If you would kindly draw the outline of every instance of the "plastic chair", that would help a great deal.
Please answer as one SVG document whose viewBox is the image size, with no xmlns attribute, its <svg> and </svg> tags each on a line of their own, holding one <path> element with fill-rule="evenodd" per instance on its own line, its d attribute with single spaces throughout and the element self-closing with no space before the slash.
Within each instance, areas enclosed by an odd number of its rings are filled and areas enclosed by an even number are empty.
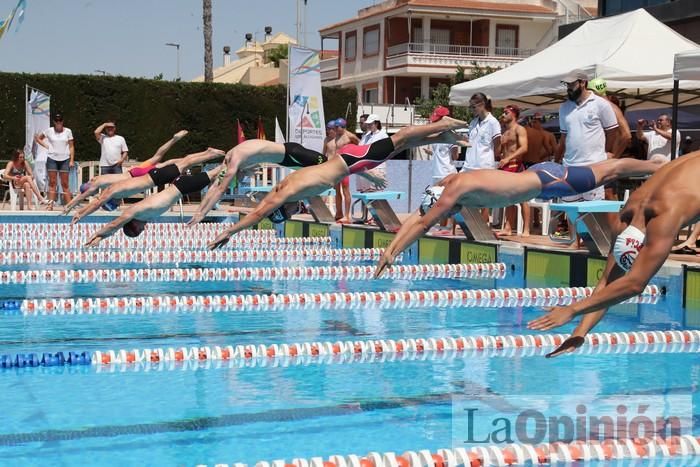
<svg viewBox="0 0 700 467">
<path fill-rule="evenodd" d="M 551 215 L 551 210 L 550 208 L 552 201 L 548 200 L 533 199 L 528 202 L 530 208 L 541 209 L 542 213 L 542 235 L 547 236 L 549 233 L 549 227 Z M 522 234 L 524 226 L 521 205 L 517 203 L 516 207 L 517 211 L 517 230 L 518 236 Z"/>
<path fill-rule="evenodd" d="M 2 207 L 4 208 L 7 202 L 8 196 L 10 201 L 10 209 L 13 211 L 17 210 L 18 201 L 22 196 L 22 200 L 20 203 L 20 209 L 24 209 L 24 201 L 26 198 L 23 188 L 15 188 L 12 183 L 4 179 L 5 168 L 0 171 L 0 179 L 2 179 L 1 185 L 5 185 L 6 189 L 4 196 Z M 34 200 L 36 205 L 36 198 L 32 192 L 30 200 L 30 202 Z"/>
</svg>

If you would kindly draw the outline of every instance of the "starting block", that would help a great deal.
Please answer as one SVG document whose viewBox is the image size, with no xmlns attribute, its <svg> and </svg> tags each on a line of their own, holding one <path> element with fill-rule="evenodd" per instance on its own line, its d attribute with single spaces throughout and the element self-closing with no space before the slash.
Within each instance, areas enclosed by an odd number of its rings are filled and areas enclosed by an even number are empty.
<svg viewBox="0 0 700 467">
<path fill-rule="evenodd" d="M 466 207 L 462 207 L 460 211 L 453 216 L 456 224 L 459 225 L 468 240 L 481 241 L 489 241 L 498 240 L 487 222 L 485 222 L 481 214 L 481 208 Z"/>
<path fill-rule="evenodd" d="M 304 200 L 304 204 L 316 222 L 335 223 L 335 218 L 321 197 L 335 195 L 335 189 L 330 189 Z M 265 195 L 271 191 L 273 187 L 271 186 L 255 186 L 251 187 L 242 187 L 239 191 L 246 194 L 255 204 L 259 203 Z"/>
<path fill-rule="evenodd" d="M 369 211 L 379 227 L 384 230 L 394 232 L 400 229 L 401 223 L 387 200 L 400 199 L 404 194 L 403 192 L 391 191 L 378 191 L 380 192 L 353 193 L 352 198 L 356 199 L 355 203 L 362 202 L 362 210 L 363 214 L 361 218 L 352 218 L 364 222 L 367 220 L 367 209 Z"/>
<path fill-rule="evenodd" d="M 562 211 L 568 216 L 577 233 L 582 239 L 591 253 L 607 257 L 611 249 L 611 241 L 612 227 L 608 217 L 609 213 L 618 213 L 625 203 L 620 201 L 602 201 L 588 201 L 568 203 L 553 203 L 550 207 L 552 211 Z M 557 242 L 561 242 L 561 240 L 550 235 L 550 239 Z M 551 222 L 555 222 L 558 216 L 554 216 Z M 568 244 L 572 243 L 576 239 L 572 237 Z"/>
</svg>

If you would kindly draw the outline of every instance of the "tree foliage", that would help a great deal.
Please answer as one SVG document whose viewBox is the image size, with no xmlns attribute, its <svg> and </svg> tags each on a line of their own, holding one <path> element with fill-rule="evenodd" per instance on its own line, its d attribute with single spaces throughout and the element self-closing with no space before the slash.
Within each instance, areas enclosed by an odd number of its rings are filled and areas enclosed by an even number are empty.
<svg viewBox="0 0 700 467">
<path fill-rule="evenodd" d="M 449 85 L 441 83 L 432 90 L 430 98 L 420 98 L 416 100 L 416 113 L 422 117 L 426 118 L 430 116 L 434 108 L 440 105 L 450 108 L 452 116 L 456 118 L 469 121 L 473 116 L 467 107 L 450 105 L 449 100 L 449 95 L 451 86 L 467 81 L 473 80 L 497 71 L 500 68 L 494 68 L 489 66 L 483 67 L 479 66 L 477 62 L 473 61 L 468 74 L 463 67 L 458 65 L 455 74 L 451 79 Z"/>
<path fill-rule="evenodd" d="M 275 67 L 279 67 L 280 60 L 287 59 L 288 57 L 288 44 L 282 44 L 273 49 L 268 52 L 267 57 L 267 61 L 275 63 Z"/>
<path fill-rule="evenodd" d="M 159 146 L 180 129 L 189 129 L 190 135 L 177 144 L 169 156 L 176 157 L 189 153 L 200 151 L 209 146 L 227 150 L 233 146 L 235 139 L 235 123 L 239 118 L 247 138 L 255 138 L 258 118 L 262 116 L 266 135 L 275 135 L 275 116 L 279 119 L 281 127 L 285 127 L 286 105 L 286 88 L 282 86 L 258 87 L 240 84 L 193 83 L 109 76 L 0 73 L 0 145 L 0 158 L 8 159 L 12 149 L 23 147 L 25 138 L 25 84 L 39 89 L 51 95 L 51 113 L 59 111 L 64 115 L 66 125 L 75 134 L 76 160 L 98 160 L 100 155 L 100 146 L 95 142 L 93 130 L 104 121 L 116 120 L 119 134 L 126 138 L 132 158 L 143 160 L 151 156 Z M 355 89 L 323 88 L 324 108 L 326 115 L 344 115 L 349 102 L 353 111 L 348 119 L 349 126 L 354 127 L 357 97 Z"/>
</svg>

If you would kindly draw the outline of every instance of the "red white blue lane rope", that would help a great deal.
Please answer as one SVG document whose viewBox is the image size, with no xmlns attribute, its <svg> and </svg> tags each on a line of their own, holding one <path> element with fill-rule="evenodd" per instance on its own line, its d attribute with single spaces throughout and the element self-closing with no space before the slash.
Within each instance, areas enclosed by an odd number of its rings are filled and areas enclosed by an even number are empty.
<svg viewBox="0 0 700 467">
<path fill-rule="evenodd" d="M 47 223 L 4 223 L 0 225 L 0 233 L 4 234 L 21 233 L 62 233 L 95 232 L 103 225 L 96 223 L 67 224 Z M 233 224 L 227 223 L 201 223 L 190 226 L 180 223 L 157 223 L 149 223 L 143 234 L 148 234 L 153 232 L 162 233 L 212 232 L 218 233 L 225 227 Z M 273 229 L 258 230 L 248 229 L 240 232 L 237 235 L 257 237 L 275 237 L 277 232 Z"/>
<path fill-rule="evenodd" d="M 381 256 L 383 249 L 375 248 L 332 249 L 326 248 L 304 248 L 300 249 L 256 250 L 258 249 L 247 250 L 121 250 L 112 251 L 87 249 L 77 250 L 0 251 L 0 264 L 6 265 L 29 264 L 120 263 L 178 263 L 182 262 L 215 263 L 267 261 L 312 261 L 319 260 L 332 261 L 336 260 L 349 261 L 377 261 Z"/>
<path fill-rule="evenodd" d="M 20 301 L 10 300 L 0 303 L 0 309 L 7 314 L 42 315 L 123 314 L 155 314 L 160 313 L 262 311 L 285 309 L 339 309 L 372 306 L 385 309 L 424 307 L 460 307 L 547 306 L 566 305 L 574 301 L 591 295 L 593 287 L 574 288 L 542 288 L 453 290 L 397 291 L 304 293 L 260 295 L 200 295 L 87 298 L 31 299 Z M 656 285 L 648 285 L 640 296 L 630 299 L 628 303 L 655 303 L 660 292 Z"/>
<path fill-rule="evenodd" d="M 254 344 L 240 345 L 175 347 L 109 350 L 90 352 L 74 352 L 51 354 L 13 354 L 0 356 L 0 368 L 35 366 L 86 365 L 97 365 L 220 360 L 248 360 L 257 358 L 314 357 L 352 355 L 417 353 L 433 352 L 438 353 L 453 351 L 461 352 L 470 350 L 555 347 L 564 342 L 568 335 L 560 334 L 529 334 L 525 335 L 437 337 L 421 338 L 310 342 L 285 344 Z M 700 340 L 700 330 L 683 330 L 679 331 L 650 331 L 593 333 L 586 336 L 585 345 L 590 346 L 608 345 L 613 346 L 643 346 L 651 344 L 673 345 L 678 344 L 697 344 Z"/>
<path fill-rule="evenodd" d="M 127 282 L 155 282 L 263 280 L 364 280 L 373 278 L 375 265 L 345 265 L 343 266 L 320 266 L 225 268 L 135 268 L 71 270 L 61 269 L 6 271 L 0 272 L 0 284 L 76 283 Z M 401 279 L 422 280 L 440 278 L 504 277 L 506 269 L 505 263 L 478 263 L 472 264 L 392 265 L 383 275 L 383 279 Z"/>
<path fill-rule="evenodd" d="M 407 451 L 400 455 L 392 452 L 381 453 L 371 452 L 364 456 L 350 455 L 345 456 L 335 455 L 327 457 L 297 458 L 290 461 L 280 460 L 270 462 L 260 461 L 254 467 L 450 467 L 459 466 L 474 467 L 524 465 L 538 465 L 593 461 L 607 461 L 615 459 L 631 459 L 676 458 L 700 455 L 700 438 L 689 435 L 665 438 L 659 437 L 650 438 L 618 439 L 547 443 L 535 445 L 515 443 L 464 448 L 441 449 L 434 452 L 427 450 Z M 235 463 L 231 467 L 248 467 L 247 464 Z M 228 464 L 217 464 L 216 467 L 228 467 Z"/>
<path fill-rule="evenodd" d="M 478 358 L 486 359 L 497 358 L 522 358 L 541 357 L 552 351 L 551 347 L 513 347 L 500 349 L 496 348 L 456 350 L 391 353 L 337 354 L 266 357 L 220 360 L 147 361 L 131 363 L 116 363 L 95 366 L 95 371 L 99 373 L 154 371 L 165 371 L 230 368 L 267 367 L 271 368 L 297 366 L 364 364 L 422 361 L 438 362 L 443 361 L 448 362 L 458 359 L 464 360 Z M 670 344 L 637 344 L 633 346 L 611 345 L 584 346 L 575 350 L 571 355 L 640 354 L 681 354 L 700 353 L 700 342 L 684 343 L 675 342 Z"/>
<path fill-rule="evenodd" d="M 200 234 L 164 236 L 155 235 L 151 236 L 143 235 L 136 238 L 128 238 L 121 233 L 117 233 L 101 242 L 98 246 L 89 248 L 94 249 L 130 248 L 160 249 L 205 248 L 215 237 Z M 12 249 L 21 250 L 52 249 L 79 249 L 84 247 L 88 237 L 64 235 L 40 236 L 35 237 L 21 236 L 17 238 L 0 238 L 0 250 L 8 250 Z M 331 237 L 306 237 L 268 238 L 247 237 L 243 238 L 233 238 L 222 248 L 293 248 L 313 246 L 317 247 L 324 246 L 329 247 L 331 243 Z"/>
</svg>

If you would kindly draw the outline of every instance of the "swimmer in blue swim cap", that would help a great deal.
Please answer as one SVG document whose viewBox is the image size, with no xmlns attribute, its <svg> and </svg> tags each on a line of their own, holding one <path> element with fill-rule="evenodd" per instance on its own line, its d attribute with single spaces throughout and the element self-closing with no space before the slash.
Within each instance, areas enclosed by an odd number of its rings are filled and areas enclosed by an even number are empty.
<svg viewBox="0 0 700 467">
<path fill-rule="evenodd" d="M 573 351 L 583 343 L 585 337 L 603 317 L 609 307 L 640 294 L 668 258 L 680 229 L 700 220 L 700 191 L 696 188 L 700 174 L 700 151 L 696 151 L 664 165 L 638 189 L 633 192 L 620 213 L 614 245 L 601 278 L 591 296 L 568 306 L 554 307 L 546 314 L 528 323 L 530 329 L 546 331 L 564 325 L 580 314 L 584 316 L 568 340 L 547 356 L 552 357 Z"/>
</svg>

